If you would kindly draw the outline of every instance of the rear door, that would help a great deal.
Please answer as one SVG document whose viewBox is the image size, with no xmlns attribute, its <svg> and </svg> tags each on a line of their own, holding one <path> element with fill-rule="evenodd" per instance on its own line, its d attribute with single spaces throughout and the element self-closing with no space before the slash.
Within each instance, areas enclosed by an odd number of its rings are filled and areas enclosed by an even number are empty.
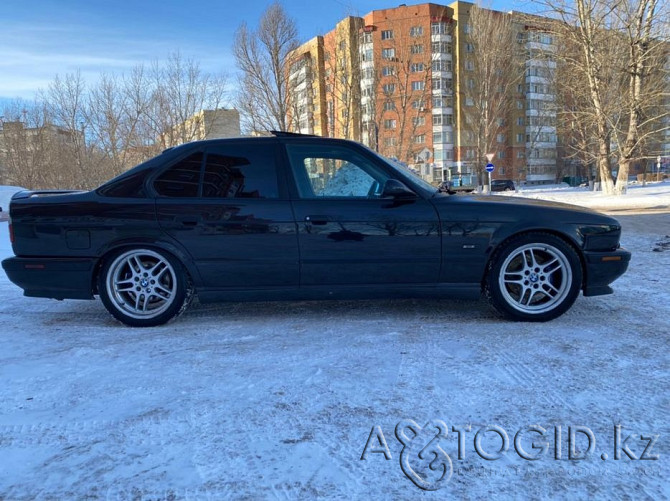
<svg viewBox="0 0 670 501">
<path fill-rule="evenodd" d="M 285 176 L 278 161 L 279 145 L 275 139 L 261 139 L 254 141 L 223 141 L 207 143 L 170 166 L 152 181 L 157 196 L 156 203 L 158 221 L 164 231 L 183 245 L 192 256 L 201 274 L 205 287 L 210 289 L 276 287 L 296 287 L 299 279 L 298 247 L 296 228 L 286 187 Z"/>
<path fill-rule="evenodd" d="M 292 140 L 285 143 L 296 192 L 293 203 L 298 230 L 301 259 L 301 286 L 339 285 L 418 284 L 437 283 L 441 262 L 441 244 L 438 215 L 433 205 L 419 196 L 408 200 L 383 199 L 381 195 L 385 181 L 393 177 L 393 171 L 363 150 L 345 142 Z"/>
</svg>

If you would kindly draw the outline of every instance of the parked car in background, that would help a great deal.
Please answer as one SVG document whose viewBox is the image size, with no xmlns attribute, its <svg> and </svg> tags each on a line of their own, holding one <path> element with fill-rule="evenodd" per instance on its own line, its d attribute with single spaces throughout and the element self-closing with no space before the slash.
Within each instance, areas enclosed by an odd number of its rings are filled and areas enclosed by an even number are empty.
<svg viewBox="0 0 670 501">
<path fill-rule="evenodd" d="M 567 184 L 572 187 L 587 186 L 589 181 L 588 177 L 580 176 L 565 176 L 562 178 L 562 182 Z"/>
<path fill-rule="evenodd" d="M 182 313 L 196 294 L 201 302 L 282 299 L 317 299 L 415 296 L 432 297 L 484 297 L 507 319 L 547 322 L 568 310 L 582 290 L 585 297 L 612 293 L 609 284 L 626 271 L 631 254 L 619 246 L 621 226 L 614 218 L 579 207 L 538 200 L 483 196 L 454 196 L 444 193 L 362 145 L 349 141 L 276 132 L 274 137 L 226 139 L 195 142 L 172 148 L 92 191 L 22 191 L 13 196 L 10 207 L 10 235 L 15 256 L 1 262 L 9 278 L 31 297 L 91 299 L 98 295 L 111 314 L 126 325 L 142 327 L 163 324 Z"/>
<path fill-rule="evenodd" d="M 515 185 L 512 180 L 500 179 L 496 179 L 491 181 L 491 191 L 515 191 Z"/>
</svg>

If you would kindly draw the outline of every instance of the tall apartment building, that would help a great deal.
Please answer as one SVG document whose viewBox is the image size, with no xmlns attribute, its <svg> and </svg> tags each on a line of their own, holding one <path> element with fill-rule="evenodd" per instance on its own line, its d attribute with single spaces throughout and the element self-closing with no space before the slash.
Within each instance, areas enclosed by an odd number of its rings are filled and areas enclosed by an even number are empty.
<svg viewBox="0 0 670 501">
<path fill-rule="evenodd" d="M 480 159 L 476 158 L 474 126 L 468 118 L 468 108 L 473 105 L 472 89 L 473 45 L 469 40 L 469 16 L 473 3 L 455 2 L 447 6 L 430 3 L 372 11 L 361 18 L 349 17 L 339 22 L 331 32 L 308 41 L 295 51 L 289 78 L 290 91 L 294 94 L 293 124 L 296 131 L 324 136 L 350 138 L 364 143 L 386 156 L 396 158 L 414 168 L 425 178 L 432 181 L 455 178 L 471 180 Z M 552 106 L 555 96 L 550 86 L 550 74 L 555 67 L 550 54 L 556 49 L 551 37 L 519 21 L 517 37 L 520 58 L 524 59 L 526 79 L 518 84 L 514 105 L 507 116 L 498 117 L 494 162 L 497 168 L 494 177 L 521 179 L 531 182 L 554 181 L 556 169 L 556 112 Z M 497 13 L 514 18 L 515 13 Z"/>
</svg>

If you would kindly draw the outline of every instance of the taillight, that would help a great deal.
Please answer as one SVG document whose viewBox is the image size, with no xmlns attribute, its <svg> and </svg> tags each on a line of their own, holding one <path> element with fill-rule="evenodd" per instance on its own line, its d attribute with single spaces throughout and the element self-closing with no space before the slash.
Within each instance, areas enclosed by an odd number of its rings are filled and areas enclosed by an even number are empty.
<svg viewBox="0 0 670 501">
<path fill-rule="evenodd" d="M 11 217 L 8 220 L 9 235 L 10 239 L 10 243 L 13 244 L 14 242 L 14 235 Z"/>
</svg>

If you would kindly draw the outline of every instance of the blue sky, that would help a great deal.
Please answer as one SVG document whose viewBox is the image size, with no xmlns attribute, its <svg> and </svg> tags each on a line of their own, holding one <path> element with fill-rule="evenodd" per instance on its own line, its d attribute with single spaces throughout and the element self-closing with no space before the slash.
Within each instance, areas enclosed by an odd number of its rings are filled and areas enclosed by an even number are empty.
<svg viewBox="0 0 670 501">
<path fill-rule="evenodd" d="M 169 53 L 178 51 L 199 61 L 205 70 L 233 74 L 235 70 L 231 49 L 234 32 L 242 21 L 254 27 L 263 10 L 272 2 L 268 0 L 194 0 L 188 1 L 160 0 L 87 0 L 1 0 L 0 15 L 3 20 L 0 36 L 0 100 L 15 98 L 31 99 L 39 88 L 45 88 L 55 75 L 79 70 L 87 81 L 95 80 L 101 72 L 121 73 L 138 64 L 164 59 Z M 288 13 L 296 19 L 302 41 L 328 31 L 345 15 L 363 15 L 372 10 L 396 6 L 403 1 L 365 0 L 285 0 L 283 4 Z M 498 0 L 489 5 L 498 10 L 526 10 L 527 3 L 522 0 Z"/>
</svg>

